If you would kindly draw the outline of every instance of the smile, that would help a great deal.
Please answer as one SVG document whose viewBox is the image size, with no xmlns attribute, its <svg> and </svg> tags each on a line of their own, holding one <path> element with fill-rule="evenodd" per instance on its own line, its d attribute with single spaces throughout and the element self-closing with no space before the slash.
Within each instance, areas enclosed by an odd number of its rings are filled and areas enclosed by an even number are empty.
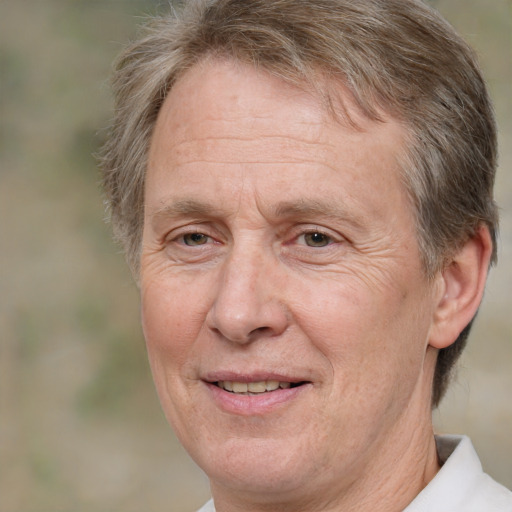
<svg viewBox="0 0 512 512">
<path fill-rule="evenodd" d="M 264 380 L 266 381 L 248 382 L 226 381 L 221 381 L 215 382 L 215 385 L 224 390 L 235 394 L 250 395 L 256 395 L 275 391 L 279 389 L 289 389 L 303 384 L 303 382 L 294 383 L 274 380 Z"/>
<path fill-rule="evenodd" d="M 226 413 L 242 416 L 248 416 L 270 414 L 289 404 L 293 404 L 297 400 L 313 389 L 313 383 L 309 381 L 302 381 L 284 376 L 280 377 L 273 375 L 266 379 L 262 376 L 232 376 L 224 375 L 222 379 L 218 377 L 204 381 L 214 404 Z"/>
</svg>

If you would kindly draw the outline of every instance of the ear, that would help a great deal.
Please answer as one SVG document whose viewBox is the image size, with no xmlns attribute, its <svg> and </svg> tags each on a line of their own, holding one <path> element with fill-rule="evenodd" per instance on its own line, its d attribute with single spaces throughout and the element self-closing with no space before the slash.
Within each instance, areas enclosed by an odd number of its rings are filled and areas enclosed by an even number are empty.
<svg viewBox="0 0 512 512">
<path fill-rule="evenodd" d="M 457 339 L 462 330 L 466 327 L 476 314 L 482 299 L 493 249 L 491 237 L 487 226 L 481 225 L 477 231 L 452 258 L 448 265 L 446 265 L 437 278 L 439 282 L 439 294 L 429 338 L 429 344 L 433 347 L 440 349 L 448 347 Z"/>
</svg>

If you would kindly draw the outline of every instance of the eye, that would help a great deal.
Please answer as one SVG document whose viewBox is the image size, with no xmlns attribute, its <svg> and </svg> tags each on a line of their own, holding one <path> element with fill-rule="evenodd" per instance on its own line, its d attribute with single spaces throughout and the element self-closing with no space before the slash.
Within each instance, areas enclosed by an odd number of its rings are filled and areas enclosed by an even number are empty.
<svg viewBox="0 0 512 512">
<path fill-rule="evenodd" d="M 317 231 L 313 231 L 305 233 L 299 237 L 299 240 L 303 239 L 302 240 L 305 245 L 312 247 L 324 247 L 332 243 L 332 238 L 324 233 Z"/>
<path fill-rule="evenodd" d="M 210 240 L 210 237 L 202 233 L 189 233 L 182 236 L 183 241 L 185 245 L 192 246 L 204 245 L 205 244 Z"/>
</svg>

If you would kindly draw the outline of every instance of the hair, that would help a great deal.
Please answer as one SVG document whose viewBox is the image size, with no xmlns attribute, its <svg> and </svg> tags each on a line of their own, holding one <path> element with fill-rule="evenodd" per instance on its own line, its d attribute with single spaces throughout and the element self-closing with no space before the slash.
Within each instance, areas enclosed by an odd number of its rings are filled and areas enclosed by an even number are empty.
<svg viewBox="0 0 512 512">
<path fill-rule="evenodd" d="M 492 196 L 497 155 L 496 130 L 492 106 L 473 51 L 436 11 L 419 0 L 188 0 L 181 9 L 150 20 L 141 38 L 130 45 L 118 59 L 113 78 L 115 109 L 111 131 L 102 153 L 103 182 L 115 237 L 123 245 L 131 270 L 138 276 L 144 211 L 144 186 L 148 152 L 155 123 L 163 102 L 180 76 L 198 62 L 212 56 L 232 59 L 257 67 L 298 86 L 321 89 L 319 75 L 333 79 L 348 88 L 357 104 L 370 119 L 379 120 L 379 112 L 385 112 L 405 123 L 409 135 L 400 171 L 413 208 L 421 257 L 426 274 L 431 277 L 449 261 L 449 257 L 471 237 L 482 224 L 488 227 L 493 243 L 492 262 L 496 259 L 497 210 Z M 433 407 L 438 405 L 446 390 L 455 363 L 465 345 L 471 323 L 450 347 L 439 351 L 433 386 Z"/>
</svg>

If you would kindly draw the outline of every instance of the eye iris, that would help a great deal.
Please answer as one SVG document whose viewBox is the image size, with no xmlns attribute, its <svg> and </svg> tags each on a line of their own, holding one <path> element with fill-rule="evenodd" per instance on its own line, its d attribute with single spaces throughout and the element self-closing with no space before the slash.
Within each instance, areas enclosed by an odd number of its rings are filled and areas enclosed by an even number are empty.
<svg viewBox="0 0 512 512">
<path fill-rule="evenodd" d="M 312 232 L 314 233 L 307 233 L 305 236 L 305 240 L 308 246 L 322 247 L 328 245 L 329 241 L 329 237 L 326 235 L 322 233 L 316 232 Z"/>
<path fill-rule="evenodd" d="M 206 243 L 207 241 L 207 236 L 201 233 L 191 233 L 186 235 L 185 235 L 183 240 L 186 245 L 201 245 Z"/>
</svg>

